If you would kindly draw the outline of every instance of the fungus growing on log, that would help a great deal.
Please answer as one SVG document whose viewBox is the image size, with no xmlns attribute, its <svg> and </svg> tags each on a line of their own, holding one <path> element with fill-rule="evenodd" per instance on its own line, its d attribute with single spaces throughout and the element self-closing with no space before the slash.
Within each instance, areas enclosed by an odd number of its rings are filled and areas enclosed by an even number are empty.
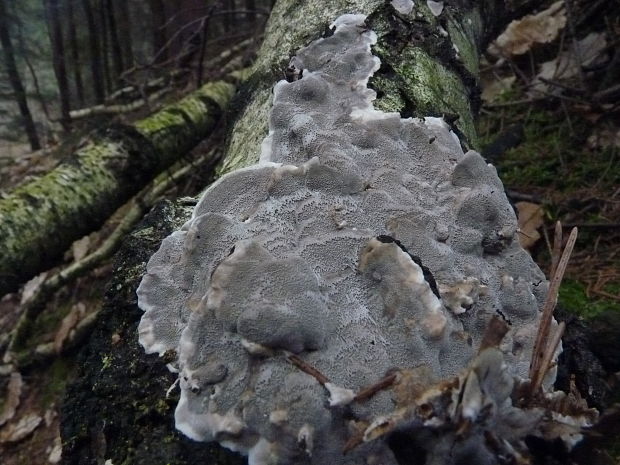
<svg viewBox="0 0 620 465">
<path fill-rule="evenodd" d="M 366 86 L 380 61 L 370 53 L 377 36 L 365 27 L 363 15 L 343 15 L 333 23 L 334 35 L 314 41 L 291 59 L 291 66 L 302 71 L 300 78 L 275 84 L 269 132 L 258 164 L 223 176 L 205 192 L 188 223 L 166 239 L 150 261 L 137 295 L 144 312 L 139 328 L 140 342 L 148 353 L 178 355 L 169 368 L 179 372 L 181 396 L 175 415 L 177 429 L 197 441 L 214 441 L 249 456 L 249 464 L 397 464 L 385 438 L 393 430 L 417 431 L 419 445 L 443 464 L 471 456 L 470 463 L 492 463 L 496 453 L 515 452 L 519 439 L 535 430 L 542 415 L 529 415 L 512 404 L 510 396 L 518 380 L 526 379 L 547 284 L 542 273 L 515 239 L 518 224 L 494 169 L 472 150 L 464 154 L 458 139 L 441 118 L 408 119 L 372 108 L 376 93 Z M 499 310 L 513 325 L 497 347 L 480 348 L 487 326 Z M 499 436 L 496 449 L 485 435 L 488 430 Z M 450 433 L 435 435 L 434 430 L 450 424 Z M 544 383 L 548 387 L 555 374 L 551 371 Z"/>
</svg>

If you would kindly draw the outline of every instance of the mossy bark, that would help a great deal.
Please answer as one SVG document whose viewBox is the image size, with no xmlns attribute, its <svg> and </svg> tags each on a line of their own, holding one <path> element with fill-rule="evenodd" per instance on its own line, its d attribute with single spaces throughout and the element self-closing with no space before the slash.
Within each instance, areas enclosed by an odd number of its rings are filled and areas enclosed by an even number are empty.
<svg viewBox="0 0 620 465">
<path fill-rule="evenodd" d="M 486 24 L 488 19 L 501 23 L 501 18 L 506 16 L 502 2 L 487 1 L 477 4 L 465 1 L 452 2 L 439 17 L 433 16 L 424 2 L 416 2 L 411 13 L 404 15 L 397 12 L 387 0 L 335 0 L 328 2 L 317 0 L 280 0 L 276 5 L 268 22 L 265 38 L 244 93 L 244 104 L 232 129 L 227 155 L 218 171 L 222 174 L 255 163 L 260 156 L 260 142 L 268 132 L 268 116 L 271 103 L 271 88 L 276 81 L 284 78 L 284 71 L 290 59 L 298 49 L 328 33 L 330 22 L 343 13 L 361 13 L 368 16 L 367 25 L 378 34 L 378 41 L 372 52 L 381 59 L 381 67 L 369 83 L 379 94 L 375 106 L 383 111 L 399 111 L 404 117 L 445 116 L 460 136 L 465 146 L 474 148 L 478 145 L 474 123 L 479 104 L 478 71 L 479 51 L 487 34 Z"/>
<path fill-rule="evenodd" d="M 156 174 L 170 165 L 209 134 L 215 126 L 235 91 L 235 85 L 225 82 L 209 83 L 180 101 L 131 126 L 114 125 L 91 134 L 73 155 L 48 174 L 22 186 L 0 199 L 0 296 L 15 290 L 17 286 L 55 263 L 72 242 L 100 226 L 115 210 L 132 196 Z"/>
<path fill-rule="evenodd" d="M 105 302 L 99 317 L 99 322 L 79 356 L 80 371 L 76 380 L 68 389 L 61 413 L 62 420 L 61 431 L 63 446 L 62 463 L 66 465 L 102 465 L 109 462 L 118 465 L 164 464 L 185 465 L 204 464 L 243 465 L 243 459 L 212 444 L 194 442 L 174 429 L 173 411 L 178 399 L 178 390 L 171 390 L 169 397 L 166 393 L 176 379 L 157 355 L 146 356 L 137 339 L 137 325 L 142 313 L 138 307 L 135 291 L 146 268 L 146 261 L 157 249 L 162 239 L 179 227 L 189 218 L 193 205 L 180 201 L 173 203 L 164 201 L 160 203 L 126 240 L 117 255 L 114 277 L 110 283 Z"/>
</svg>

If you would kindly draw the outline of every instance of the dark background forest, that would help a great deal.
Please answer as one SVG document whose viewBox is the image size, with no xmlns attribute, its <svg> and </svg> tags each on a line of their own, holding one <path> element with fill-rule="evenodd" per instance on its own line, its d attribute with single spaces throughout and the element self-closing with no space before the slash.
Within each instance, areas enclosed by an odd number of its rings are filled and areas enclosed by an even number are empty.
<svg viewBox="0 0 620 465">
<path fill-rule="evenodd" d="M 575 358 L 574 372 L 599 389 L 588 399 L 603 411 L 620 400 L 620 246 L 620 1 L 568 0 L 557 2 L 524 2 L 511 28 L 501 28 L 480 62 L 476 149 L 496 166 L 519 218 L 522 244 L 545 272 L 551 267 L 553 227 L 559 219 L 567 229 L 577 225 L 581 233 L 560 292 L 559 317 L 570 323 L 564 341 L 572 351 L 593 353 L 597 360 Z M 21 186 L 50 172 L 103 128 L 139 122 L 202 88 L 207 82 L 242 82 L 256 55 L 273 2 L 267 0 L 0 0 L 0 200 Z M 228 137 L 227 122 L 235 111 L 234 104 L 192 149 L 176 155 L 161 172 L 156 172 L 88 233 L 57 254 L 50 267 L 14 292 L 0 292 L 0 354 L 7 353 L 0 362 L 0 463 L 10 465 L 60 463 L 59 413 L 67 385 L 75 377 L 77 354 L 97 320 L 107 283 L 113 272 L 113 256 L 127 233 L 161 199 L 198 195 L 217 175 Z M 620 460 L 618 441 L 601 453 L 603 464 Z"/>
</svg>

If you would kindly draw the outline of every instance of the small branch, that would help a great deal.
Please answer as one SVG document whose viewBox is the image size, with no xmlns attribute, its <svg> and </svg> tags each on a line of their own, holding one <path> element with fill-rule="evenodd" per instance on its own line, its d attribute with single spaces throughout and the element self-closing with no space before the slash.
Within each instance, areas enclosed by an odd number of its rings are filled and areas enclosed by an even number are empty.
<svg viewBox="0 0 620 465">
<path fill-rule="evenodd" d="M 353 400 L 357 402 L 362 402 L 370 398 L 375 395 L 378 391 L 384 390 L 392 386 L 395 382 L 397 378 L 397 374 L 395 373 L 385 377 L 374 384 L 366 387 L 362 389 L 358 392 Z"/>
<path fill-rule="evenodd" d="M 292 354 L 287 357 L 287 359 L 302 371 L 308 374 L 313 377 L 323 386 L 330 381 L 328 378 L 315 368 L 310 365 L 299 357 L 293 354 Z"/>
<path fill-rule="evenodd" d="M 370 398 L 380 391 L 391 387 L 395 382 L 398 374 L 394 373 L 383 378 L 376 383 L 361 389 L 354 397 L 353 401 L 362 402 Z M 291 354 L 286 357 L 287 359 L 302 371 L 313 377 L 323 386 L 330 382 L 329 378 L 320 372 L 319 370 L 312 366 L 296 355 Z"/>
<path fill-rule="evenodd" d="M 122 104 L 112 105 L 102 104 L 87 108 L 77 110 L 73 110 L 69 113 L 72 119 L 79 119 L 99 114 L 118 114 L 131 112 L 136 110 L 157 100 L 172 90 L 170 88 L 166 87 L 150 95 L 146 99 L 142 98 L 126 104 Z"/>
<path fill-rule="evenodd" d="M 531 382 L 530 387 L 530 395 L 533 395 L 538 389 L 548 367 L 547 359 L 550 351 L 554 352 L 562 333 L 556 332 L 550 340 L 551 325 L 553 312 L 555 308 L 560 284 L 562 280 L 571 254 L 577 238 L 577 228 L 573 228 L 570 234 L 565 248 L 558 262 L 557 260 L 561 246 L 562 235 L 561 223 L 556 223 L 553 261 L 558 263 L 553 270 L 551 282 L 544 305 L 543 304 L 542 314 L 533 350 L 529 374 Z"/>
<path fill-rule="evenodd" d="M 353 449 L 360 445 L 364 442 L 364 432 L 362 431 L 355 434 L 348 439 L 343 448 L 343 454 L 346 454 Z"/>
<path fill-rule="evenodd" d="M 550 272 L 550 276 L 553 277 L 556 273 L 558 262 L 560 258 L 561 254 L 562 238 L 563 233 L 561 224 L 558 220 L 555 225 L 554 236 L 553 248 L 552 253 L 552 262 Z"/>
</svg>

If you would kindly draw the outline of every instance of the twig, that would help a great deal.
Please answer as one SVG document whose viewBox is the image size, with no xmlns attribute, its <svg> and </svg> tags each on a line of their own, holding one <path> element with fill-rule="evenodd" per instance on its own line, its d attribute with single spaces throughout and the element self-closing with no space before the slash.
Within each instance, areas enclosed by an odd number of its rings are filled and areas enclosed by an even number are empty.
<svg viewBox="0 0 620 465">
<path fill-rule="evenodd" d="M 144 97 L 129 103 L 112 105 L 102 104 L 87 108 L 77 110 L 73 110 L 69 113 L 72 119 L 78 119 L 88 117 L 99 114 L 120 114 L 134 111 L 159 99 L 167 93 L 171 91 L 171 88 L 166 87 L 149 95 L 145 98 Z"/>
<path fill-rule="evenodd" d="M 353 399 L 353 401 L 362 402 L 370 398 L 380 391 L 391 387 L 397 379 L 397 374 L 394 373 L 383 378 L 377 382 L 360 390 Z M 317 369 L 296 355 L 290 354 L 286 358 L 302 371 L 313 377 L 323 386 L 330 382 L 329 378 L 323 374 Z"/>
<path fill-rule="evenodd" d="M 540 388 L 544 379 L 544 377 L 551 366 L 554 354 L 560 342 L 565 329 L 565 322 L 561 322 L 546 346 L 539 369 L 531 380 L 530 388 L 530 392 L 533 393 L 537 392 Z"/>
<path fill-rule="evenodd" d="M 362 431 L 355 434 L 348 439 L 343 448 L 343 454 L 347 454 L 350 451 L 364 442 L 364 432 Z"/>
<path fill-rule="evenodd" d="M 552 254 L 552 262 L 550 271 L 550 275 L 552 278 L 555 274 L 559 260 L 561 255 L 562 235 L 562 228 L 561 224 L 558 220 L 555 225 L 554 238 Z"/>
<path fill-rule="evenodd" d="M 395 373 L 385 377 L 374 384 L 366 387 L 360 390 L 356 395 L 353 400 L 359 402 L 365 401 L 373 396 L 378 392 L 385 389 L 389 388 L 393 385 L 397 378 L 397 374 Z"/>
<path fill-rule="evenodd" d="M 154 65 L 159 57 L 175 40 L 184 30 L 193 26 L 198 23 L 200 23 L 205 20 L 217 16 L 236 14 L 242 14 L 250 12 L 253 13 L 257 12 L 267 14 L 269 13 L 257 10 L 249 10 L 239 9 L 237 10 L 224 10 L 212 12 L 206 15 L 204 15 L 185 24 L 177 30 L 175 32 L 161 48 L 151 59 L 149 63 L 150 66 Z M 190 39 L 196 36 L 196 31 L 190 35 Z M 190 40 L 186 40 L 184 46 Z"/>
<path fill-rule="evenodd" d="M 560 284 L 564 275 L 568 262 L 577 238 L 577 228 L 573 228 L 570 234 L 565 248 L 554 270 L 545 302 L 543 306 L 541 319 L 532 353 L 529 376 L 531 381 L 530 388 L 530 395 L 533 395 L 540 386 L 539 384 L 542 380 L 546 371 L 545 360 L 551 347 L 556 339 L 557 333 L 550 339 L 551 322 L 557 299 Z M 561 226 L 558 221 L 556 224 L 556 231 L 554 249 L 554 259 L 557 260 L 559 247 L 558 243 L 561 243 Z"/>
<path fill-rule="evenodd" d="M 580 89 L 572 87 L 555 80 L 549 79 L 542 77 L 539 76 L 538 78 L 541 82 L 570 91 L 579 94 L 586 92 L 582 89 Z"/>
<path fill-rule="evenodd" d="M 292 363 L 301 370 L 306 373 L 313 377 L 323 386 L 330 380 L 318 370 L 310 365 L 299 357 L 291 353 L 287 358 Z"/>
</svg>

